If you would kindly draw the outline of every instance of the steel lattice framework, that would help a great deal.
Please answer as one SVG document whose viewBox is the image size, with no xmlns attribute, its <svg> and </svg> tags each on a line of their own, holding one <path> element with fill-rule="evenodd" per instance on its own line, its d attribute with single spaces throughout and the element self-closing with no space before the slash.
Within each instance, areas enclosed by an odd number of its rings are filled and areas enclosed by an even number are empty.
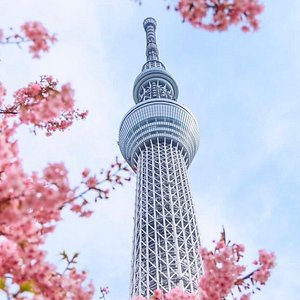
<svg viewBox="0 0 300 300">
<path fill-rule="evenodd" d="M 200 245 L 200 240 L 187 174 L 187 169 L 196 153 L 199 143 L 199 130 L 194 116 L 184 107 L 177 103 L 178 91 L 177 84 L 159 60 L 155 34 L 156 22 L 153 18 L 147 18 L 144 22 L 147 41 L 146 55 L 148 60 L 144 65 L 134 84 L 133 94 L 136 104 L 125 116 L 121 124 L 119 138 L 119 146 L 124 157 L 137 174 L 134 232 L 130 296 L 142 295 L 149 298 L 155 289 L 161 289 L 166 292 L 177 286 L 187 291 L 193 292 L 197 290 L 198 279 L 202 272 L 201 262 L 198 252 Z"/>
</svg>

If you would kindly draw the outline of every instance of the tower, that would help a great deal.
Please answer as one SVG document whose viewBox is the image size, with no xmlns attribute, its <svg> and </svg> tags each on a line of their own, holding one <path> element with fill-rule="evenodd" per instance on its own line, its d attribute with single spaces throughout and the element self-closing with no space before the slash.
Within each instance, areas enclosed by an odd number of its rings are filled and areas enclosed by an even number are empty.
<svg viewBox="0 0 300 300">
<path fill-rule="evenodd" d="M 146 34 L 146 54 L 147 60 L 134 83 L 133 96 L 136 105 L 126 114 L 121 123 L 119 135 L 119 145 L 123 156 L 137 174 L 132 265 L 130 295 L 134 296 L 141 295 L 149 298 L 155 289 L 159 288 L 166 292 L 177 286 L 186 291 L 192 292 L 197 290 L 198 279 L 202 271 L 198 250 L 200 246 L 200 240 L 187 174 L 187 170 L 194 157 L 199 145 L 199 132 L 196 120 L 189 110 L 177 102 L 178 92 L 177 84 L 160 60 L 155 36 L 156 22 L 154 18 L 146 18 L 143 24 Z"/>
</svg>

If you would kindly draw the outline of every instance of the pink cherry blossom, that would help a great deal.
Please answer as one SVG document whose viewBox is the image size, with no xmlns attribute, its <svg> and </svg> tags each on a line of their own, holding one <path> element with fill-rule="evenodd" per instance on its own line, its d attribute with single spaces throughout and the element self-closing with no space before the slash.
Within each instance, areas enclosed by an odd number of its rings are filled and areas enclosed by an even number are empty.
<svg viewBox="0 0 300 300">
<path fill-rule="evenodd" d="M 6 90 L 1 81 L 0 84 L 0 107 L 2 106 L 4 99 L 4 98 L 6 94 Z"/>
<path fill-rule="evenodd" d="M 89 188 L 94 188 L 97 184 L 98 183 L 97 178 L 93 176 L 93 177 L 88 178 L 87 182 L 86 183 Z"/>
</svg>

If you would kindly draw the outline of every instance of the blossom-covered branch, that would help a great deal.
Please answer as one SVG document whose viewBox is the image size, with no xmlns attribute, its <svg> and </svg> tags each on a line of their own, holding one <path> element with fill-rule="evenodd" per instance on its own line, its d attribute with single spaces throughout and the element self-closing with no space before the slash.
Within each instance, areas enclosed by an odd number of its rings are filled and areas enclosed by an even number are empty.
<svg viewBox="0 0 300 300">
<path fill-rule="evenodd" d="M 188 22 L 195 27 L 204 29 L 210 31 L 224 31 L 233 25 L 241 25 L 242 31 L 247 32 L 252 29 L 257 30 L 259 26 L 258 16 L 263 12 L 264 8 L 260 0 L 167 0 L 168 3 L 167 8 L 168 10 L 172 8 L 179 12 L 184 21 Z M 135 0 L 140 4 L 144 1 L 141 0 Z"/>
<path fill-rule="evenodd" d="M 26 22 L 20 27 L 21 33 L 15 33 L 12 28 L 11 31 L 7 36 L 1 28 L 0 31 L 0 44 L 4 45 L 11 44 L 15 44 L 19 46 L 19 47 L 24 44 L 28 45 L 29 52 L 33 54 L 33 58 L 40 58 L 42 52 L 48 52 L 51 45 L 57 41 L 55 34 L 50 34 L 46 28 L 39 22 L 34 21 L 30 22 Z"/>
<path fill-rule="evenodd" d="M 96 202 L 103 199 L 109 199 L 111 190 L 113 190 L 118 186 L 123 186 L 125 182 L 131 181 L 131 179 L 134 173 L 128 167 L 127 163 L 123 162 L 119 162 L 118 157 L 116 157 L 115 163 L 111 164 L 110 168 L 107 170 L 102 170 L 97 174 L 93 173 L 88 169 L 84 169 L 82 173 L 82 179 L 81 186 L 77 187 L 75 195 L 67 204 L 71 203 L 71 211 L 78 213 L 80 217 L 86 217 L 91 215 L 92 211 L 86 207 L 91 203 L 88 199 L 92 198 Z"/>
<path fill-rule="evenodd" d="M 30 124 L 34 126 L 34 130 L 37 128 L 46 130 L 46 135 L 50 135 L 57 130 L 63 131 L 71 126 L 74 120 L 86 119 L 87 111 L 80 112 L 79 110 L 74 108 L 74 90 L 72 89 L 70 84 L 64 84 L 59 89 L 58 82 L 51 76 L 41 76 L 40 81 L 28 84 L 27 86 L 16 91 L 13 96 L 14 100 L 13 104 L 1 108 L 6 91 L 0 81 L 0 114 L 13 117 L 18 117 L 20 124 Z"/>
<path fill-rule="evenodd" d="M 257 16 L 262 13 L 264 7 L 259 0 L 179 0 L 176 9 L 186 21 L 190 22 L 193 26 L 205 29 L 211 31 L 225 31 L 232 25 L 242 24 L 241 28 L 245 33 L 251 29 L 256 30 L 260 27 Z"/>
<path fill-rule="evenodd" d="M 275 257 L 274 253 L 269 253 L 264 250 L 259 250 L 259 257 L 258 261 L 254 261 L 255 270 L 245 274 L 247 268 L 239 262 L 241 260 L 245 251 L 244 245 L 240 244 L 232 244 L 226 241 L 225 235 L 225 231 L 223 231 L 220 241 L 216 242 L 215 247 L 213 251 L 203 248 L 199 251 L 203 262 L 204 274 L 200 280 L 199 287 L 200 295 L 202 300 L 218 299 L 222 299 L 231 295 L 235 288 L 242 294 L 240 299 L 245 300 L 250 299 L 251 294 L 260 289 L 260 286 L 265 284 L 269 278 L 272 270 L 275 266 Z"/>
</svg>

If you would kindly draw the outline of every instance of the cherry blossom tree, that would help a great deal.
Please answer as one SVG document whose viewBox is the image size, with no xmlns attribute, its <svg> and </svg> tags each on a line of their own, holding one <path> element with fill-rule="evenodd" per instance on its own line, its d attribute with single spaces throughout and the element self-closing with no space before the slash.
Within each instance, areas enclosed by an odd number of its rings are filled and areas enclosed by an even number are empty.
<svg viewBox="0 0 300 300">
<path fill-rule="evenodd" d="M 28 125 L 35 131 L 44 131 L 48 136 L 57 131 L 63 131 L 70 127 L 75 120 L 85 119 L 87 112 L 75 109 L 74 91 L 69 83 L 59 86 L 58 81 L 51 76 L 41 76 L 39 80 L 17 90 L 13 95 L 13 101 L 6 103 L 6 89 L 0 81 L 0 254 L 0 295 L 6 295 L 7 299 L 32 299 L 36 300 L 47 299 L 91 299 L 94 293 L 94 287 L 91 282 L 87 282 L 87 273 L 76 269 L 75 265 L 77 261 L 78 253 L 70 257 L 64 250 L 61 254 L 62 259 L 66 262 L 66 267 L 62 272 L 58 271 L 57 267 L 47 261 L 46 252 L 43 248 L 47 236 L 54 231 L 57 223 L 62 220 L 62 214 L 63 210 L 69 210 L 81 217 L 90 217 L 93 211 L 89 207 L 91 199 L 108 199 L 110 195 L 110 190 L 131 179 L 131 173 L 126 165 L 116 160 L 107 171 L 102 170 L 94 174 L 88 169 L 82 170 L 82 181 L 75 187 L 70 186 L 68 178 L 68 172 L 63 163 L 52 163 L 47 165 L 41 174 L 34 172 L 29 174 L 24 170 L 19 153 L 18 142 L 16 138 L 16 132 L 20 127 Z M 54 35 L 50 35 L 42 24 L 37 22 L 27 22 L 21 28 L 24 33 L 24 37 L 17 34 L 4 38 L 1 30 L 1 44 L 14 44 L 29 43 L 29 51 L 35 59 L 40 57 L 40 51 L 49 51 L 49 42 L 53 43 L 55 39 Z M 105 287 L 101 292 L 104 297 L 109 291 Z"/>
<path fill-rule="evenodd" d="M 87 195 L 92 193 L 95 200 L 108 198 L 110 194 L 110 189 L 118 185 L 122 185 L 125 180 L 129 181 L 131 176 L 128 167 L 117 160 L 107 171 L 102 171 L 98 174 L 93 174 L 86 168 L 82 173 L 82 182 L 76 187 L 70 187 L 67 170 L 62 163 L 53 163 L 46 166 L 41 174 L 34 172 L 28 175 L 24 170 L 19 156 L 18 143 L 15 137 L 17 129 L 27 123 L 45 130 L 47 134 L 58 129 L 63 130 L 67 127 L 63 122 L 70 113 L 69 122 L 72 122 L 73 104 L 72 94 L 68 86 L 59 90 L 55 90 L 53 95 L 44 91 L 44 86 L 48 87 L 52 81 L 49 77 L 42 79 L 42 83 L 33 83 L 18 91 L 14 95 L 14 105 L 1 109 L 0 130 L 0 252 L 0 292 L 5 293 L 8 299 L 91 299 L 94 289 L 92 283 L 86 283 L 86 271 L 78 272 L 74 266 L 78 253 L 71 258 L 63 251 L 62 257 L 67 263 L 66 269 L 62 272 L 58 272 L 55 266 L 46 261 L 46 252 L 41 249 L 45 242 L 47 235 L 55 230 L 55 225 L 60 221 L 63 210 L 68 209 L 82 217 L 89 217 L 92 213 Z M 1 84 L 0 93 L 2 102 L 5 90 Z M 40 112 L 43 104 L 44 111 Z M 44 79 L 50 82 L 44 83 Z M 44 109 L 49 106 L 48 111 Z M 55 109 L 51 105 L 52 101 Z"/>
</svg>

